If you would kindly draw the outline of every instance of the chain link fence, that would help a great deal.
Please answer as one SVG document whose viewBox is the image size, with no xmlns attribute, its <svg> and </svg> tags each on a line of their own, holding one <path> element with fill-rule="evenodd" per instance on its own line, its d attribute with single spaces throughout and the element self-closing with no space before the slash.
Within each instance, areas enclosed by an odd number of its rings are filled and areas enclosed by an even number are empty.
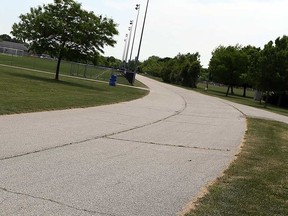
<svg viewBox="0 0 288 216">
<path fill-rule="evenodd" d="M 118 69 L 114 68 L 98 66 L 91 65 L 87 64 L 83 64 L 74 62 L 70 62 L 62 60 L 60 67 L 60 75 L 67 75 L 79 77 L 96 80 L 104 81 L 108 82 L 112 74 L 117 75 L 117 83 L 125 84 L 129 85 L 129 83 L 123 75 L 122 71 Z M 0 49 L 0 64 L 8 65 L 37 70 L 48 72 L 55 73 L 57 65 L 57 59 L 53 59 L 47 56 L 28 56 L 27 53 L 10 50 L 9 52 Z"/>
</svg>

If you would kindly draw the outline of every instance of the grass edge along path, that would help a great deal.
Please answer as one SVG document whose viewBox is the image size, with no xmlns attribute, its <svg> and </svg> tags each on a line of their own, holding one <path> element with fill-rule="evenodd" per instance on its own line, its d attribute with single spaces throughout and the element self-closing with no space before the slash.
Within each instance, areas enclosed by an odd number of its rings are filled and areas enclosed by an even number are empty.
<svg viewBox="0 0 288 216">
<path fill-rule="evenodd" d="M 203 189 L 202 197 L 200 196 L 197 201 L 190 206 L 192 209 L 190 213 L 185 214 L 185 216 L 224 216 L 222 215 L 245 216 L 270 215 L 284 216 L 288 215 L 288 124 L 266 120 L 247 118 L 247 129 L 241 151 L 230 165 L 228 169 L 214 182 L 207 188 L 207 193 Z"/>
<path fill-rule="evenodd" d="M 286 116 L 288 116 L 288 109 L 283 107 L 278 107 L 274 105 L 270 104 L 267 105 L 267 107 L 264 107 L 264 102 L 260 103 L 259 101 L 255 101 L 254 98 L 254 91 L 248 90 L 247 91 L 247 96 L 245 97 L 242 96 L 243 92 L 243 89 L 239 88 L 234 88 L 234 90 L 235 94 L 233 95 L 229 94 L 227 97 L 225 96 L 227 88 L 228 87 L 222 86 L 217 86 L 209 85 L 209 87 L 206 91 L 206 84 L 202 83 L 198 83 L 197 88 L 192 89 L 193 91 L 206 95 L 215 97 L 229 101 L 240 104 L 256 108 L 267 111 Z"/>
<path fill-rule="evenodd" d="M 62 77 L 60 81 L 53 80 L 54 74 L 50 73 L 42 72 L 19 68 L 4 67 L 0 65 L 0 115 L 34 112 L 57 110 L 76 108 L 81 108 L 112 104 L 141 98 L 150 92 L 144 88 L 132 88 L 129 86 L 120 86 L 112 87 L 107 84 L 109 83 L 97 82 L 94 80 L 81 79 L 73 77 Z"/>
</svg>

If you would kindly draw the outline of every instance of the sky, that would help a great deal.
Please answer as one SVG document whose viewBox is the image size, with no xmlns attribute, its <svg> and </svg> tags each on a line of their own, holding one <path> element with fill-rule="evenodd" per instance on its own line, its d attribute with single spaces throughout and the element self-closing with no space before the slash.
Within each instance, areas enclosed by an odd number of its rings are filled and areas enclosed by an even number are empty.
<svg viewBox="0 0 288 216">
<path fill-rule="evenodd" d="M 173 57 L 180 53 L 182 54 L 198 52 L 201 57 L 201 63 L 205 68 L 209 63 L 212 51 L 220 45 L 226 46 L 239 44 L 243 46 L 250 45 L 263 48 L 263 46 L 271 40 L 284 35 L 288 35 L 288 15 L 287 11 L 288 5 L 288 0 L 150 0 L 139 59 L 143 61 L 149 57 L 154 55 L 162 58 L 167 57 Z M 105 56 L 113 56 L 122 60 L 125 44 L 124 40 L 128 30 L 130 20 L 136 20 L 137 12 L 135 8 L 136 3 L 141 5 L 138 24 L 132 58 L 136 56 L 139 45 L 140 37 L 147 0 L 77 0 L 85 10 L 92 11 L 97 15 L 103 15 L 113 19 L 118 26 L 119 35 L 115 37 L 117 44 L 113 47 L 105 47 Z M 13 23 L 19 22 L 19 15 L 29 12 L 29 8 L 53 2 L 53 0 L 9 0 L 2 4 L 0 10 L 0 34 L 9 34 Z"/>
</svg>

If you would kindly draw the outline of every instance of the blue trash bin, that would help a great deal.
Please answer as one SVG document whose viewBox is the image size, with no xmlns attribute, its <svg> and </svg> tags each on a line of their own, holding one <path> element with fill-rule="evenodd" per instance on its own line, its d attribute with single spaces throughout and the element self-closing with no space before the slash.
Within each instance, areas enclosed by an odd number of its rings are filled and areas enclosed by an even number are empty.
<svg viewBox="0 0 288 216">
<path fill-rule="evenodd" d="M 112 74 L 109 80 L 109 85 L 112 86 L 116 86 L 117 78 L 117 76 L 113 74 Z"/>
</svg>

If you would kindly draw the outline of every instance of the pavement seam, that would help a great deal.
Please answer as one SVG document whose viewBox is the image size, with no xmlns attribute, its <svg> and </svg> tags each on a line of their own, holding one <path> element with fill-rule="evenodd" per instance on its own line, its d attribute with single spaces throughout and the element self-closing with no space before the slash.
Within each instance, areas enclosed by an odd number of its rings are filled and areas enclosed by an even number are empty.
<svg viewBox="0 0 288 216">
<path fill-rule="evenodd" d="M 242 114 L 244 118 L 247 118 L 248 117 L 243 111 L 231 104 L 222 100 L 218 100 L 221 102 L 235 109 Z"/>
<path fill-rule="evenodd" d="M 132 142 L 145 144 L 154 145 L 170 147 L 182 148 L 191 149 L 205 150 L 210 151 L 216 151 L 225 152 L 232 151 L 229 149 L 224 149 L 210 148 L 208 147 L 206 148 L 194 146 L 189 146 L 181 145 L 169 144 L 153 142 L 149 142 L 136 140 L 123 139 L 119 138 L 115 138 L 107 136 L 105 139 L 117 140 L 119 141 Z"/>
<path fill-rule="evenodd" d="M 187 107 L 187 102 L 180 94 L 179 96 L 183 99 L 184 103 L 184 106 L 179 110 L 174 112 L 173 114 L 166 117 L 153 122 L 131 128 L 124 130 L 107 134 L 100 136 L 93 137 L 91 138 L 87 138 L 87 139 L 74 142 L 68 143 L 61 145 L 55 146 L 34 151 L 16 155 L 0 158 L 0 161 L 9 160 L 7 159 L 12 159 L 20 157 L 38 153 L 56 149 L 79 144 L 82 144 L 90 141 L 108 137 L 121 134 L 122 133 L 130 132 L 131 131 L 150 126 L 164 121 L 168 119 L 178 115 L 182 113 Z"/>
<path fill-rule="evenodd" d="M 61 202 L 46 198 L 34 196 L 32 195 L 19 192 L 14 191 L 1 187 L 0 186 L 0 190 L 1 190 L 8 193 L 12 194 L 17 195 L 28 197 L 39 200 L 45 201 L 45 202 L 47 201 L 63 206 L 76 210 L 89 213 L 90 214 L 97 214 L 111 216 L 117 216 L 113 214 L 106 213 L 95 211 L 79 208 L 66 204 L 65 204 Z"/>
</svg>

